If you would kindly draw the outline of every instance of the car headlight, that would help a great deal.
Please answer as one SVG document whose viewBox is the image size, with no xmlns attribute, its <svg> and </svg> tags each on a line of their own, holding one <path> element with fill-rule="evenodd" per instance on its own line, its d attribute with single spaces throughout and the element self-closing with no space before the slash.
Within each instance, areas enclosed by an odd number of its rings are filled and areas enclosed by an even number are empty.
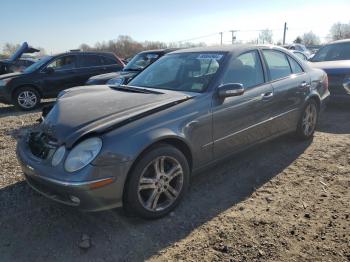
<svg viewBox="0 0 350 262">
<path fill-rule="evenodd" d="M 109 85 L 113 85 L 118 86 L 123 84 L 125 79 L 122 77 L 118 78 L 115 78 L 111 79 L 106 83 Z"/>
<path fill-rule="evenodd" d="M 83 141 L 73 148 L 69 154 L 68 155 L 65 161 L 65 170 L 68 172 L 74 172 L 79 170 L 83 168 L 93 161 L 100 151 L 102 147 L 102 140 L 97 137 L 93 137 L 95 138 L 90 138 Z"/>
<path fill-rule="evenodd" d="M 56 166 L 63 160 L 66 150 L 64 146 L 62 146 L 58 148 L 55 152 L 52 158 L 52 162 L 51 160 L 52 166 Z"/>
</svg>

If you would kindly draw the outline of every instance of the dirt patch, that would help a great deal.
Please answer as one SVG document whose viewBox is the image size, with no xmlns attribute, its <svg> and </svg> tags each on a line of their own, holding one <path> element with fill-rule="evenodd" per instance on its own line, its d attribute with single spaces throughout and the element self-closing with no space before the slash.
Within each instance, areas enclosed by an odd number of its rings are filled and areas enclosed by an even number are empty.
<svg viewBox="0 0 350 262">
<path fill-rule="evenodd" d="M 22 181 L 21 172 L 15 157 L 15 139 L 27 128 L 31 127 L 39 116 L 39 112 L 31 113 L 18 112 L 11 107 L 0 107 L 0 247 L 1 261 L 182 261 L 350 261 L 350 108 L 331 108 L 324 112 L 313 141 L 307 142 L 296 141 L 292 136 L 285 136 L 252 149 L 209 169 L 199 176 L 193 177 L 191 189 L 185 200 L 171 215 L 159 220 L 149 221 L 126 217 L 121 210 L 96 213 L 85 213 L 54 203 L 35 193 Z M 89 244 L 81 248 L 83 240 Z"/>
</svg>

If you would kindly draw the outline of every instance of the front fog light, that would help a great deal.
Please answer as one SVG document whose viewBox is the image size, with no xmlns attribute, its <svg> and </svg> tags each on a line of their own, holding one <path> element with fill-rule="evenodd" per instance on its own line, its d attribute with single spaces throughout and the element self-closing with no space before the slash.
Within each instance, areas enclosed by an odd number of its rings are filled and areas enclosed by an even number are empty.
<svg viewBox="0 0 350 262">
<path fill-rule="evenodd" d="M 66 151 L 64 146 L 62 146 L 58 148 L 55 152 L 52 158 L 52 166 L 57 166 L 62 160 L 64 158 L 65 152 Z"/>
</svg>

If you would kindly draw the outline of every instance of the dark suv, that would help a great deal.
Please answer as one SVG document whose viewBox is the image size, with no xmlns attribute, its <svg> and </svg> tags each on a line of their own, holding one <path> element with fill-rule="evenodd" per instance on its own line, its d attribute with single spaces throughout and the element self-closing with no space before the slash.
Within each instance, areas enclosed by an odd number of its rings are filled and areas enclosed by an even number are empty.
<svg viewBox="0 0 350 262">
<path fill-rule="evenodd" d="M 112 53 L 100 52 L 88 52 L 73 51 L 57 55 L 45 57 L 27 68 L 22 73 L 17 73 L 7 74 L 0 76 L 0 102 L 12 104 L 23 110 L 31 110 L 39 105 L 41 98 L 53 98 L 57 96 L 59 92 L 65 89 L 76 86 L 83 85 L 91 76 L 99 74 L 119 71 L 123 69 L 124 65 L 120 59 Z"/>
</svg>

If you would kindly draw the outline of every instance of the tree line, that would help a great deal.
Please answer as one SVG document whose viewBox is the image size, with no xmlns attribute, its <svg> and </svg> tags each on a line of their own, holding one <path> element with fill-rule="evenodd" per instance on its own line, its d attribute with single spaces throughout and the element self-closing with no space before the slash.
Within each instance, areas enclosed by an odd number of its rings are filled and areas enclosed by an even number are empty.
<svg viewBox="0 0 350 262">
<path fill-rule="evenodd" d="M 147 50 L 159 49 L 170 48 L 184 48 L 200 46 L 205 46 L 205 43 L 199 43 L 195 44 L 188 42 L 178 42 L 168 43 L 157 41 L 149 41 L 139 42 L 126 35 L 120 35 L 116 40 L 112 40 L 104 42 L 97 42 L 94 46 L 90 46 L 87 44 L 81 44 L 79 47 L 80 50 L 85 51 L 106 51 L 115 53 L 118 56 L 122 58 L 127 58 L 131 57 L 137 53 Z"/>
<path fill-rule="evenodd" d="M 117 39 L 108 41 L 98 42 L 92 46 L 84 43 L 79 46 L 79 49 L 83 51 L 105 51 L 112 52 L 122 58 L 129 58 L 137 53 L 145 50 L 169 48 L 183 48 L 199 46 L 205 46 L 206 44 L 202 42 L 196 44 L 188 42 L 178 42 L 168 43 L 157 41 L 149 41 L 139 42 L 126 35 L 120 35 Z M 337 40 L 350 38 L 350 22 L 346 24 L 338 22 L 332 25 L 329 36 L 332 40 Z M 294 41 L 294 43 L 301 43 L 307 45 L 319 45 L 321 42 L 319 37 L 311 31 L 297 37 Z M 256 41 L 260 43 L 273 43 L 273 35 L 271 30 L 266 29 L 261 31 L 257 40 L 251 41 L 247 43 L 256 43 Z M 16 44 L 6 43 L 2 49 L 2 55 L 0 52 L 0 59 L 6 58 L 13 54 L 17 48 L 19 48 L 20 44 Z M 42 56 L 46 55 L 45 49 L 40 47 L 35 47 L 41 51 L 37 56 Z M 280 45 L 282 43 L 278 42 L 276 43 Z"/>
</svg>

